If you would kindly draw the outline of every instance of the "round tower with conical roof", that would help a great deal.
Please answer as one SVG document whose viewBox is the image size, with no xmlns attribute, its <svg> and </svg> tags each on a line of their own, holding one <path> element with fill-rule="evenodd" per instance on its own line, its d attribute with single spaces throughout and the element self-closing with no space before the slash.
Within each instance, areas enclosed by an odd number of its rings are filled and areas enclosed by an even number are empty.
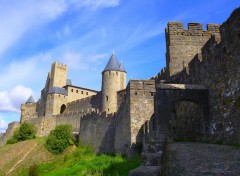
<svg viewBox="0 0 240 176">
<path fill-rule="evenodd" d="M 119 63 L 114 53 L 115 52 L 113 52 L 105 68 L 102 73 L 102 109 L 103 113 L 105 110 L 107 114 L 116 112 L 117 110 L 117 92 L 126 88 L 126 72 L 122 63 L 120 65 Z"/>
</svg>

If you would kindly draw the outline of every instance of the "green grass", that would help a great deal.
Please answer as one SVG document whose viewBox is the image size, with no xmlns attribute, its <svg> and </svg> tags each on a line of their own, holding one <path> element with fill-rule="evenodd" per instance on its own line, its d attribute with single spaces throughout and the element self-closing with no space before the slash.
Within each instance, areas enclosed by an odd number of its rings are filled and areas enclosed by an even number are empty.
<svg viewBox="0 0 240 176">
<path fill-rule="evenodd" d="M 133 169 L 140 165 L 140 156 L 131 159 L 123 157 L 119 153 L 115 156 L 105 155 L 106 154 L 100 155 L 96 155 L 91 147 L 82 146 L 78 147 L 71 147 L 64 153 L 66 154 L 56 155 L 56 159 L 55 159 L 50 162 L 39 164 L 37 167 L 38 175 L 41 176 L 128 176 L 128 172 Z M 26 176 L 29 174 L 26 170 L 18 174 L 21 176 Z"/>
<path fill-rule="evenodd" d="M 125 158 L 120 155 L 113 156 L 105 155 L 100 155 L 98 156 L 94 154 L 93 150 L 89 147 L 84 147 L 82 146 L 77 149 L 73 153 L 69 155 L 65 155 L 62 161 L 43 164 L 39 166 L 39 171 L 40 175 L 57 176 L 74 176 L 72 175 L 81 176 L 123 176 L 128 175 L 129 170 L 133 169 L 140 165 L 140 158 L 138 157 L 131 159 Z M 46 172 L 47 169 L 50 172 Z"/>
<path fill-rule="evenodd" d="M 29 176 L 30 167 L 33 174 L 34 173 L 39 173 L 34 175 L 43 176 L 128 176 L 128 172 L 136 167 L 140 166 L 140 156 L 131 159 L 124 157 L 119 154 L 115 156 L 105 155 L 96 155 L 91 147 L 83 146 L 77 147 L 73 145 L 69 147 L 61 154 L 54 155 L 47 151 L 44 145 L 46 141 L 46 138 L 37 138 L 33 140 L 29 140 L 10 145 L 6 145 L 0 148 L 0 176 L 8 171 L 8 169 L 12 168 L 19 159 L 21 159 L 19 156 L 23 155 L 26 151 L 25 147 L 30 146 L 37 145 L 12 173 L 13 175 L 24 176 Z M 7 152 L 7 162 L 4 158 Z"/>
</svg>

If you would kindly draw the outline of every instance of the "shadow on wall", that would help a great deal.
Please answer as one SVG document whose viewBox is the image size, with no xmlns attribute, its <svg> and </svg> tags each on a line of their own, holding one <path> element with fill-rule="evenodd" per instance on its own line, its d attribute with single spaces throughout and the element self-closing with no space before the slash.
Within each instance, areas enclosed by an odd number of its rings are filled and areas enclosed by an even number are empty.
<svg viewBox="0 0 240 176">
<path fill-rule="evenodd" d="M 155 117 L 150 120 L 150 126 L 152 126 L 151 130 L 154 131 L 155 125 L 159 128 L 158 130 L 162 133 L 168 133 L 168 140 L 172 141 L 173 140 L 201 141 L 206 141 L 210 132 L 209 124 L 210 122 L 208 100 L 208 91 L 205 89 L 200 89 L 192 87 L 188 89 L 164 89 L 164 85 L 158 89 L 155 98 Z"/>
</svg>

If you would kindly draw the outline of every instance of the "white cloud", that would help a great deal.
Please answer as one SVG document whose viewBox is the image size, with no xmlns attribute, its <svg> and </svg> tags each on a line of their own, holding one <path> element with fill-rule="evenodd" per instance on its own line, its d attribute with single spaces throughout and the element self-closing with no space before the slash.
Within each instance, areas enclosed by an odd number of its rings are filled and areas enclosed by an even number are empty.
<svg viewBox="0 0 240 176">
<path fill-rule="evenodd" d="M 20 38 L 25 32 L 43 24 L 50 21 L 54 20 L 64 12 L 66 11 L 67 7 L 65 1 L 61 0 L 45 0 L 36 2 L 36 1 L 27 0 L 23 2 L 18 1 L 14 0 L 9 1 L 1 2 L 0 11 L 0 40 L 1 41 L 0 46 L 0 55 L 3 53 Z"/>
<path fill-rule="evenodd" d="M 20 112 L 20 106 L 21 104 L 26 102 L 26 101 L 33 93 L 33 91 L 29 88 L 25 87 L 21 85 L 18 85 L 9 91 L 0 91 L 0 112 Z"/>
<path fill-rule="evenodd" d="M 6 122 L 0 115 L 0 133 L 4 133 L 6 130 L 8 126 L 8 122 Z"/>
<path fill-rule="evenodd" d="M 27 0 L 23 2 L 15 0 L 5 1 L 1 2 L 0 7 L 0 27 L 1 25 L 0 32 L 0 55 L 6 51 L 15 43 L 26 33 L 37 28 L 41 28 L 45 24 L 50 22 L 62 16 L 66 12 L 76 10 L 80 11 L 82 7 L 95 10 L 100 8 L 113 7 L 117 6 L 119 4 L 119 0 L 80 0 L 82 1 L 76 0 L 45 0 L 37 1 Z M 72 30 L 67 26 L 62 30 L 63 34 L 67 34 Z"/>
</svg>

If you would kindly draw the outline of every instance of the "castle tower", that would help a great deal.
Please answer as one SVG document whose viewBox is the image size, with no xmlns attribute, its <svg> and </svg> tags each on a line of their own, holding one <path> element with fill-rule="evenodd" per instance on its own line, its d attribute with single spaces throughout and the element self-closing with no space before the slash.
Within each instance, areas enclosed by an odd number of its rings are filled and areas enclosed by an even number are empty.
<svg viewBox="0 0 240 176">
<path fill-rule="evenodd" d="M 219 31 L 220 25 L 214 24 L 208 24 L 207 26 L 207 30 L 203 30 L 202 25 L 203 24 L 197 23 L 188 23 L 188 29 L 184 29 L 183 24 L 184 23 L 178 22 L 169 22 L 166 29 L 165 28 L 166 42 L 166 60 L 167 70 L 168 77 L 176 74 L 183 70 L 183 68 L 188 68 L 188 64 L 193 58 L 197 53 L 201 53 L 201 49 L 206 43 L 210 38 L 212 35 L 218 36 L 220 35 Z"/>
<path fill-rule="evenodd" d="M 52 65 L 51 72 L 50 87 L 62 87 L 66 85 L 67 75 L 67 65 L 61 63 L 55 62 Z"/>
<path fill-rule="evenodd" d="M 21 116 L 20 123 L 22 123 L 27 120 L 29 120 L 34 117 L 37 117 L 37 112 L 36 114 L 37 108 L 36 110 L 37 106 L 37 105 L 35 101 L 34 100 L 33 96 L 31 95 L 28 99 L 25 104 L 21 104 Z"/>
<path fill-rule="evenodd" d="M 65 89 L 65 88 L 62 87 L 66 85 L 67 77 L 67 65 L 61 63 L 55 62 L 52 65 L 49 83 L 48 88 L 46 88 L 47 92 L 46 108 L 43 114 L 45 115 L 43 116 L 49 116 L 56 115 L 62 113 L 63 113 L 66 108 L 67 97 L 67 93 Z"/>
<path fill-rule="evenodd" d="M 119 63 L 114 53 L 113 53 L 110 58 L 105 68 L 102 73 L 102 111 L 106 111 L 108 113 L 106 114 L 112 113 L 117 111 L 117 92 L 121 90 L 126 88 L 126 72 L 124 68 L 122 62 L 120 65 Z"/>
</svg>

